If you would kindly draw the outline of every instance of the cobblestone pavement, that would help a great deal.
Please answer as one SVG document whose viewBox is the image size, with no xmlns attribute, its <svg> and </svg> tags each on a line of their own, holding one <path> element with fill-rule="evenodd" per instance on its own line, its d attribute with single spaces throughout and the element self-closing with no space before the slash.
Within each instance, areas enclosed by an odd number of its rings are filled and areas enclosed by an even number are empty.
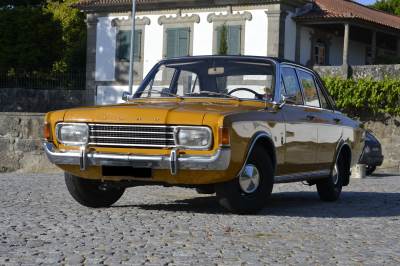
<svg viewBox="0 0 400 266">
<path fill-rule="evenodd" d="M 0 265 L 36 264 L 82 264 L 89 265 L 102 264 L 113 265 L 122 263 L 128 265 L 139 264 L 158 265 L 162 264 L 183 265 L 258 265 L 262 264 L 341 265 L 400 265 L 400 177 L 382 175 L 367 179 L 352 181 L 352 185 L 346 189 L 340 201 L 335 203 L 323 203 L 318 199 L 315 187 L 308 187 L 301 184 L 277 185 L 269 205 L 261 214 L 253 216 L 242 216 L 229 214 L 219 207 L 215 197 L 198 195 L 194 190 L 178 188 L 142 187 L 129 189 L 113 208 L 96 210 L 83 207 L 74 202 L 67 192 L 62 175 L 1 174 L 0 179 Z"/>
</svg>

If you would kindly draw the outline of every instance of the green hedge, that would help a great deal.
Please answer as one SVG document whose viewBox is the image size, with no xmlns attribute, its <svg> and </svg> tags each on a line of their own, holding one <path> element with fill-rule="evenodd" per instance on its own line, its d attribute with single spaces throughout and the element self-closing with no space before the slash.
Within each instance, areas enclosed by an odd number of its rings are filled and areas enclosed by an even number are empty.
<svg viewBox="0 0 400 266">
<path fill-rule="evenodd" d="M 322 79 L 323 80 L 327 89 L 336 102 L 338 108 L 344 112 L 350 115 L 359 117 L 363 114 L 370 114 L 375 115 L 379 114 L 400 115 L 400 79 L 387 79 L 379 81 L 373 80 L 371 78 L 358 80 L 327 77 Z"/>
</svg>

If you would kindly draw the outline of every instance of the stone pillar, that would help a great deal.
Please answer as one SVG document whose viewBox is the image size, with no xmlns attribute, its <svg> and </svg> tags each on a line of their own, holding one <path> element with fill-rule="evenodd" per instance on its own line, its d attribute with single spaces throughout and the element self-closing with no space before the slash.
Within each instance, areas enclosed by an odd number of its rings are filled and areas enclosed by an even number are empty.
<svg viewBox="0 0 400 266">
<path fill-rule="evenodd" d="M 86 71 L 86 94 L 85 105 L 91 105 L 95 104 L 96 94 L 96 84 L 95 80 L 96 66 L 96 48 L 97 28 L 97 24 L 98 20 L 96 14 L 87 14 L 86 22 L 87 26 L 87 40 Z"/>
<path fill-rule="evenodd" d="M 302 27 L 297 22 L 296 24 L 296 36 L 295 53 L 295 61 L 296 63 L 300 63 L 301 57 L 300 59 L 301 47 L 301 33 Z"/>
<path fill-rule="evenodd" d="M 284 50 L 285 28 L 285 21 L 287 13 L 281 10 L 280 6 L 276 9 L 272 9 L 265 12 L 267 16 L 268 22 L 267 32 L 268 36 L 267 40 L 267 56 L 277 57 L 284 58 Z"/>
<path fill-rule="evenodd" d="M 372 58 L 371 63 L 374 64 L 375 64 L 376 58 L 376 31 L 374 31 L 372 32 L 371 49 L 371 60 Z"/>
<path fill-rule="evenodd" d="M 344 37 L 343 54 L 343 58 L 342 65 L 344 66 L 348 66 L 348 56 L 349 44 L 350 26 L 347 22 L 345 25 L 344 33 Z"/>
</svg>

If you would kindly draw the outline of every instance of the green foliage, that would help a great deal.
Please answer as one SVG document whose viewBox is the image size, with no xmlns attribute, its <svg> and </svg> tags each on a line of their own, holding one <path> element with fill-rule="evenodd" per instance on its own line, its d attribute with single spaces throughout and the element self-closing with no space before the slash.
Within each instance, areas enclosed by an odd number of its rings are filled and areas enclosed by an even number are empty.
<svg viewBox="0 0 400 266">
<path fill-rule="evenodd" d="M 22 70 L 27 72 L 32 71 L 39 71 L 43 69 L 50 69 L 54 63 L 62 58 L 63 47 L 62 36 L 62 29 L 61 24 L 54 19 L 52 14 L 43 12 L 42 8 L 22 7 L 17 7 L 10 9 L 0 10 L 0 70 L 6 72 L 12 69 Z"/>
<path fill-rule="evenodd" d="M 61 70 L 84 69 L 86 62 L 86 25 L 84 21 L 84 14 L 75 9 L 71 8 L 71 4 L 75 3 L 79 0 L 64 0 L 54 1 L 54 0 L 48 3 L 46 10 L 53 15 L 54 19 L 60 23 L 62 27 L 62 40 L 64 44 L 64 49 L 62 58 L 54 64 L 55 70 Z"/>
<path fill-rule="evenodd" d="M 228 35 L 228 29 L 226 25 L 224 24 L 221 28 L 219 44 L 219 48 L 218 53 L 220 55 L 227 55 L 228 51 L 228 39 L 227 41 Z"/>
<path fill-rule="evenodd" d="M 84 14 L 75 9 L 71 8 L 70 5 L 78 0 L 32 0 L 7 0 L 0 3 L 0 71 L 4 73 L 13 69 L 21 72 L 47 71 L 64 72 L 84 69 L 86 62 L 86 25 L 84 21 Z"/>
<path fill-rule="evenodd" d="M 361 117 L 364 114 L 383 115 L 381 114 L 400 115 L 400 79 L 387 79 L 379 81 L 370 78 L 357 80 L 349 79 L 345 80 L 340 78 L 327 77 L 323 79 L 326 87 L 331 95 L 335 100 L 338 108 L 349 115 Z"/>
<path fill-rule="evenodd" d="M 375 8 L 379 10 L 380 10 L 397 15 L 400 15 L 400 0 L 379 0 L 374 4 L 371 6 Z"/>
</svg>

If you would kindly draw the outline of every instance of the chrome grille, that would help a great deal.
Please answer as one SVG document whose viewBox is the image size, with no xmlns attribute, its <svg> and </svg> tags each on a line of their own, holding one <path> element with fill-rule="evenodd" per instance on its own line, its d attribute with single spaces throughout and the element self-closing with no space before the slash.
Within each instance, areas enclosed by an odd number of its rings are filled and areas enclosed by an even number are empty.
<svg viewBox="0 0 400 266">
<path fill-rule="evenodd" d="M 139 125 L 125 125 L 103 124 L 89 124 L 89 145 L 123 147 L 147 147 L 164 148 L 175 147 L 175 142 L 173 133 L 175 128 L 171 126 L 161 126 Z"/>
</svg>

